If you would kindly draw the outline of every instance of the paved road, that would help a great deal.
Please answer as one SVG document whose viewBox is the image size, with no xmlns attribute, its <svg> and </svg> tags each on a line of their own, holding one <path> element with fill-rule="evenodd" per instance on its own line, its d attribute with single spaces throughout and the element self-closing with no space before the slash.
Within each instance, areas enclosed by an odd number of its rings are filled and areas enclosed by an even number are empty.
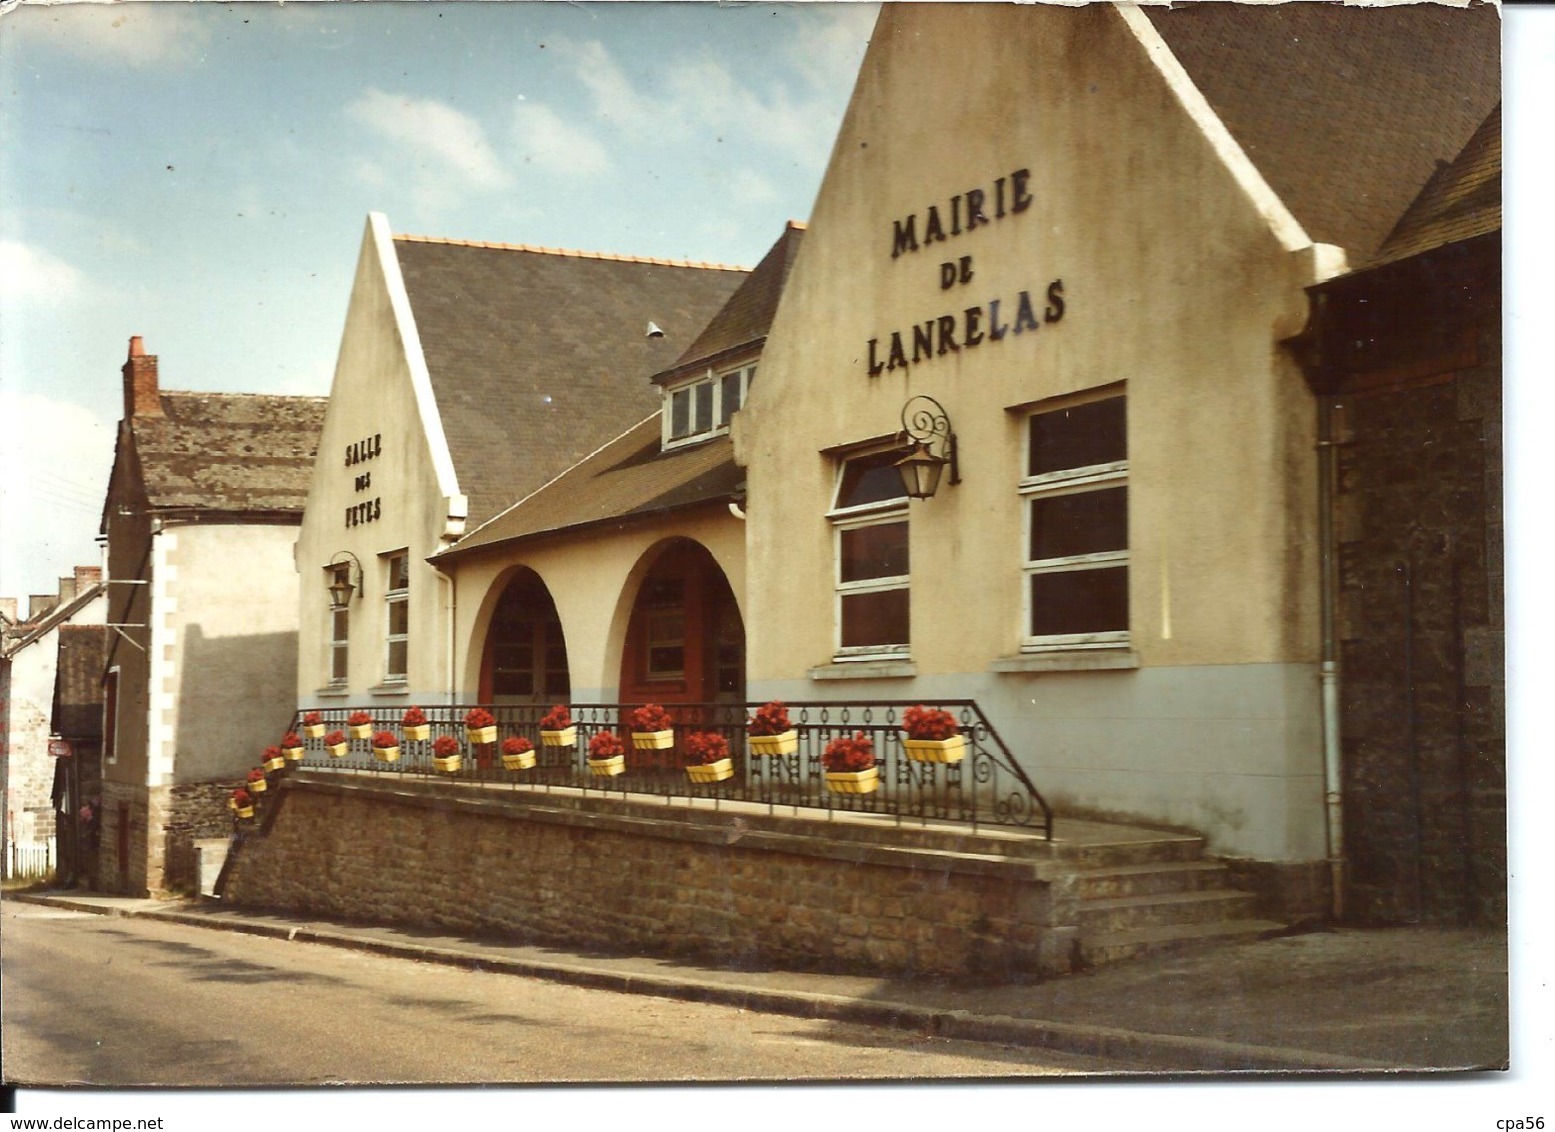
<svg viewBox="0 0 1555 1132">
<path fill-rule="evenodd" d="M 897 1031 L 786 1017 L 560 985 L 523 977 L 464 970 L 315 945 L 8 902 L 0 906 L 4 985 L 0 1003 L 6 1077 L 14 1083 L 173 1086 L 392 1083 L 804 1080 L 999 1077 L 1109 1073 L 1128 1068 L 1079 1055 L 938 1039 Z"/>
</svg>

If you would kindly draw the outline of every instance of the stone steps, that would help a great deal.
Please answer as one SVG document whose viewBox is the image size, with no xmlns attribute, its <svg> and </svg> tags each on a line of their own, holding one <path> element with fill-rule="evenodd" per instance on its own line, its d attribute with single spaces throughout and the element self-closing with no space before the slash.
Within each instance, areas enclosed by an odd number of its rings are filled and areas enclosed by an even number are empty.
<svg viewBox="0 0 1555 1132">
<path fill-rule="evenodd" d="M 1178 924 L 1103 933 L 1088 938 L 1082 935 L 1079 945 L 1080 960 L 1083 966 L 1097 967 L 1147 955 L 1184 950 L 1196 945 L 1219 942 L 1249 941 L 1277 934 L 1285 930 L 1284 925 L 1260 918 L 1195 924 Z"/>
<path fill-rule="evenodd" d="M 1092 968 L 1145 955 L 1183 949 L 1206 943 L 1253 939 L 1282 931 L 1284 925 L 1257 917 L 1258 895 L 1233 887 L 1227 867 L 1204 857 L 1204 839 L 1189 835 L 1163 834 L 1122 842 L 1094 842 L 1078 847 L 1064 858 L 1078 866 L 1072 874 L 1077 901 L 1075 953 L 1079 966 Z"/>
</svg>

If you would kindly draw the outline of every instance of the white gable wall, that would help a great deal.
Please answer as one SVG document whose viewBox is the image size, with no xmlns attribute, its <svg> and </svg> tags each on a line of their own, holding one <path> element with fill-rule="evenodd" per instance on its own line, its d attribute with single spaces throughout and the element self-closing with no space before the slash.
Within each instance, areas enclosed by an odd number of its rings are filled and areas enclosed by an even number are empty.
<svg viewBox="0 0 1555 1132">
<path fill-rule="evenodd" d="M 450 513 L 463 507 L 385 218 L 373 213 L 364 236 L 296 557 L 301 605 L 297 694 L 303 707 L 379 703 L 388 719 L 397 707 L 446 701 L 451 682 L 449 657 L 450 587 L 424 560 L 442 545 Z M 330 687 L 328 563 L 349 551 L 362 565 L 362 583 L 351 603 L 349 678 L 344 686 Z M 387 555 L 402 551 L 410 557 L 408 678 L 402 685 L 386 682 Z"/>
<path fill-rule="evenodd" d="M 1311 860 L 1323 854 L 1318 696 L 1313 408 L 1298 371 L 1277 345 L 1305 321 L 1304 286 L 1330 257 L 1301 246 L 1300 228 L 1270 199 L 1151 55 L 1160 42 L 1107 6 L 899 5 L 884 11 L 738 432 L 749 475 L 748 665 L 753 698 L 977 698 L 1040 787 L 1062 805 L 1200 827 L 1220 850 L 1274 860 Z M 1120 382 L 1128 401 L 1129 642 L 1108 671 L 1088 670 L 1096 656 L 1022 655 L 1024 505 L 1019 493 L 1027 408 Z M 958 433 L 963 482 L 911 507 L 911 655 L 903 664 L 836 665 L 834 530 L 828 521 L 838 448 L 896 433 L 903 402 L 920 393 L 943 403 Z M 912 328 L 949 315 L 960 348 L 912 363 Z M 952 234 L 952 198 L 982 189 L 989 223 Z M 1013 322 L 1021 292 L 1030 297 L 1038 325 L 993 341 L 991 326 Z M 920 249 L 893 255 L 894 225 L 914 215 Z M 928 206 L 938 207 L 947 238 L 925 244 Z M 903 334 L 906 365 L 889 367 L 891 332 Z M 1013 209 L 1020 170 L 1030 206 Z M 1006 215 L 993 216 L 1001 177 Z M 965 310 L 982 308 L 971 332 Z"/>
</svg>

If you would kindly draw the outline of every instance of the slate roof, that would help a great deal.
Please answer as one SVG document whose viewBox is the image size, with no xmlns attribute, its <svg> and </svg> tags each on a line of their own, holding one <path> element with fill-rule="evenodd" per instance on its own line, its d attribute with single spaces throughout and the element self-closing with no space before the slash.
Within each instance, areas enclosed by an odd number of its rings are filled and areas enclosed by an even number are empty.
<svg viewBox="0 0 1555 1132">
<path fill-rule="evenodd" d="M 254 394 L 162 391 L 159 397 L 163 415 L 139 415 L 129 419 L 150 509 L 230 513 L 302 512 L 308 491 L 327 398 Z"/>
<path fill-rule="evenodd" d="M 1347 248 L 1352 266 L 1371 258 L 1438 165 L 1455 157 L 1500 99 L 1500 16 L 1492 5 L 1463 9 L 1428 3 L 1361 7 L 1299 1 L 1279 4 L 1197 3 L 1143 9 L 1188 74 L 1273 189 L 1314 241 Z"/>
<path fill-rule="evenodd" d="M 1441 166 L 1399 221 L 1370 266 L 1391 262 L 1452 243 L 1499 231 L 1502 226 L 1502 191 L 1501 114 L 1498 104 L 1451 165 Z"/>
<path fill-rule="evenodd" d="M 733 500 L 743 493 L 745 472 L 734 463 L 732 442 L 726 434 L 698 444 L 661 451 L 661 419 L 657 412 L 454 546 L 444 557 L 503 542 L 635 519 L 703 504 Z"/>
<path fill-rule="evenodd" d="M 760 348 L 771 325 L 786 281 L 798 252 L 806 226 L 790 220 L 782 235 L 726 303 L 670 368 L 655 375 L 655 383 L 667 384 L 692 371 L 699 371 L 742 353 Z"/>
<path fill-rule="evenodd" d="M 702 329 L 746 277 L 744 269 L 507 245 L 478 244 L 400 235 L 393 241 L 461 490 L 469 498 L 469 524 L 474 527 L 562 472 L 656 408 L 659 395 L 648 380 Z M 664 331 L 664 338 L 646 337 L 650 320 Z"/>
<path fill-rule="evenodd" d="M 103 671 L 108 652 L 108 628 L 100 625 L 63 625 L 59 632 L 52 730 L 66 739 L 94 740 L 102 737 Z"/>
</svg>

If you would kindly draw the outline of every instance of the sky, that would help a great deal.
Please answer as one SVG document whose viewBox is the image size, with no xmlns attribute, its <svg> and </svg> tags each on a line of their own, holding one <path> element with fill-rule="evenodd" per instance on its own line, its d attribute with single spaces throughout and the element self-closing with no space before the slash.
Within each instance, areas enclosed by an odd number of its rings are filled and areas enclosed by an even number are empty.
<svg viewBox="0 0 1555 1132">
<path fill-rule="evenodd" d="M 196 3 L 132 3 L 0 6 L 0 509 L 0 595 L 51 594 L 73 565 L 100 561 L 95 541 L 122 401 L 120 372 L 132 334 L 157 358 L 163 388 L 327 395 L 367 212 L 385 212 L 393 232 L 754 266 L 790 220 L 807 218 L 877 10 L 874 4 Z"/>
</svg>

